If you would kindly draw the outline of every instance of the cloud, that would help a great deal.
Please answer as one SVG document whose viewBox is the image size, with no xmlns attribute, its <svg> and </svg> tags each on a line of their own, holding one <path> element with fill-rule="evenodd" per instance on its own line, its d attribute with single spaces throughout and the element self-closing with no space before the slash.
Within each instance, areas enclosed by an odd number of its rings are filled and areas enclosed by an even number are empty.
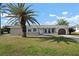
<svg viewBox="0 0 79 59">
<path fill-rule="evenodd" d="M 46 20 L 45 25 L 54 25 L 58 22 L 56 20 L 54 21 L 47 21 Z"/>
<path fill-rule="evenodd" d="M 57 24 L 57 19 L 63 19 L 68 21 L 70 26 L 75 26 L 73 25 L 79 24 L 79 15 L 75 15 L 70 17 L 66 16 L 70 13 L 68 11 L 64 11 L 63 13 L 62 11 L 62 16 L 59 16 L 55 14 L 49 14 L 50 17 L 56 17 L 56 20 L 52 21 L 48 21 L 44 23 L 47 25 L 53 25 Z"/>
<path fill-rule="evenodd" d="M 72 17 L 63 16 L 59 16 L 51 14 L 49 15 L 51 16 L 55 16 L 56 18 L 57 19 L 63 19 L 68 21 L 70 26 L 75 26 L 73 25 L 79 24 L 79 15 L 71 16 Z M 44 24 L 53 25 L 57 23 L 57 20 L 54 21 L 48 21 Z M 64 15 L 68 14 L 68 12 L 63 12 Z"/>
<path fill-rule="evenodd" d="M 57 19 L 65 19 L 67 17 L 61 16 L 56 16 Z"/>
<path fill-rule="evenodd" d="M 79 24 L 79 15 L 75 15 L 75 16 L 68 17 L 60 16 L 55 17 L 58 19 L 63 19 L 68 21 L 70 26 L 72 26 L 78 24 Z"/>
<path fill-rule="evenodd" d="M 52 25 L 56 24 L 57 23 L 57 19 L 63 19 L 68 21 L 70 26 L 72 26 L 78 24 L 79 24 L 79 15 L 75 15 L 70 17 L 66 16 L 63 15 L 68 15 L 70 13 L 68 11 L 64 11 L 63 13 L 62 11 L 62 16 L 60 16 L 53 14 L 49 14 L 50 17 L 56 17 L 56 20 L 54 21 L 49 21 L 45 22 L 45 24 Z"/>
<path fill-rule="evenodd" d="M 65 11 L 61 13 L 63 14 L 61 15 L 66 15 L 70 12 Z"/>
<path fill-rule="evenodd" d="M 49 14 L 50 17 L 55 17 L 57 15 L 53 14 Z"/>
<path fill-rule="evenodd" d="M 69 25 L 74 25 L 79 24 L 79 15 L 74 15 L 76 16 L 73 16 L 69 18 L 65 18 L 65 20 L 66 20 L 71 24 Z"/>
</svg>

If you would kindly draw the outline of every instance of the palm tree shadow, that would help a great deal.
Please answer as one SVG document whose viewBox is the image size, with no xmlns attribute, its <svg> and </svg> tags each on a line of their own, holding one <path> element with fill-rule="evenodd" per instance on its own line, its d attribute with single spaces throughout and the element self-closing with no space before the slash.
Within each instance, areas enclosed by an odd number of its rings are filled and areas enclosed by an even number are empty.
<svg viewBox="0 0 79 59">
<path fill-rule="evenodd" d="M 52 42 L 58 42 L 56 43 L 65 42 L 67 44 L 69 44 L 69 42 L 78 43 L 78 41 L 72 38 L 69 38 L 61 36 L 51 36 L 46 38 L 42 38 L 41 37 L 42 41 L 50 40 Z"/>
</svg>

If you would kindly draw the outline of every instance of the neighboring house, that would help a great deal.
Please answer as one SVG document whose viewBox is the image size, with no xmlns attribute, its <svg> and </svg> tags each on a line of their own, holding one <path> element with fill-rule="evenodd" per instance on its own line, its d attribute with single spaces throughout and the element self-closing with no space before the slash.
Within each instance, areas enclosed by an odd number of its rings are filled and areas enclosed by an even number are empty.
<svg viewBox="0 0 79 59">
<path fill-rule="evenodd" d="M 69 33 L 68 28 L 68 26 L 60 25 L 33 25 L 29 26 L 26 26 L 27 34 L 29 35 L 33 35 L 31 34 L 36 35 L 45 35 L 58 34 L 64 35 Z M 11 26 L 13 27 L 9 27 L 11 28 L 10 33 L 16 35 L 21 35 L 22 34 L 21 29 L 21 27 L 19 26 Z"/>
<path fill-rule="evenodd" d="M 75 32 L 79 32 L 79 25 L 78 25 L 76 26 L 75 27 Z"/>
</svg>

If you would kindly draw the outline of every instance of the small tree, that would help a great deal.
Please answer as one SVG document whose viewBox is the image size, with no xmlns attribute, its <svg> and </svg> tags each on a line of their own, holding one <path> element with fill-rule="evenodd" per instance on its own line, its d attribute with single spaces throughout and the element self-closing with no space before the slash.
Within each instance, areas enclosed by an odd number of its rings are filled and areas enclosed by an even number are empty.
<svg viewBox="0 0 79 59">
<path fill-rule="evenodd" d="M 63 19 L 60 19 L 57 21 L 57 25 L 69 25 L 69 22 L 68 21 Z"/>
<path fill-rule="evenodd" d="M 70 29 L 69 27 L 69 33 L 71 36 L 71 33 L 75 31 L 75 29 L 71 27 Z"/>
</svg>

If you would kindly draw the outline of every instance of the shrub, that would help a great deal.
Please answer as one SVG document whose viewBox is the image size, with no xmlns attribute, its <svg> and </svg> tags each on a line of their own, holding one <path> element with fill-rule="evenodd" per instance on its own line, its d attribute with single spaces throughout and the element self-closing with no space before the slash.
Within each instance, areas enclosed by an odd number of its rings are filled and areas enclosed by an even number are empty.
<svg viewBox="0 0 79 59">
<path fill-rule="evenodd" d="M 70 34 L 76 30 L 73 28 L 69 28 L 69 34 Z"/>
</svg>

